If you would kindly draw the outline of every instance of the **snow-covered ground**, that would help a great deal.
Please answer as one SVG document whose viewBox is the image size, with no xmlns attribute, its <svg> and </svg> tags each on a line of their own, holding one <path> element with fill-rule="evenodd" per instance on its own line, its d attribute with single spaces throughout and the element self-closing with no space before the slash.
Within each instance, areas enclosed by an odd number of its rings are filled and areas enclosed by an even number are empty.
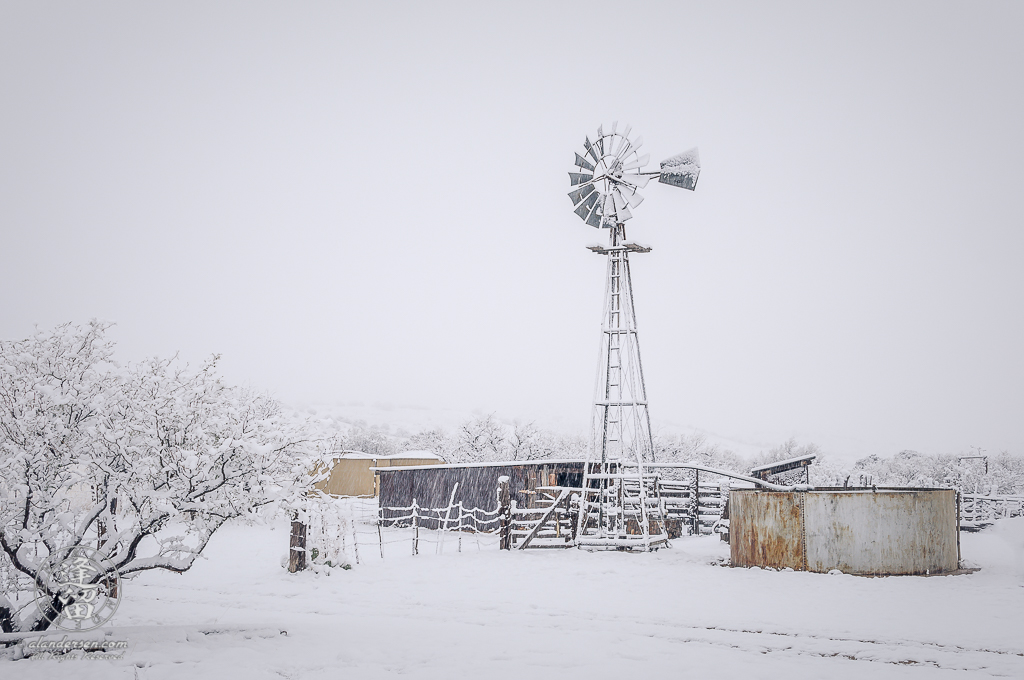
<svg viewBox="0 0 1024 680">
<path fill-rule="evenodd" d="M 471 678 L 578 677 L 785 678 L 1024 677 L 1024 519 L 1003 521 L 986 533 L 962 536 L 964 557 L 983 570 L 960 576 L 867 578 L 719 567 L 729 550 L 716 537 L 683 539 L 654 554 L 590 553 L 575 551 L 498 552 L 491 543 L 464 540 L 462 554 L 449 536 L 442 555 L 426 542 L 415 558 L 406 542 L 391 544 L 386 560 L 363 545 L 360 564 L 345 572 L 288 574 L 280 565 L 288 542 L 287 526 L 228 526 L 211 542 L 205 559 L 184 575 L 150 572 L 124 585 L 124 600 L 106 634 L 130 640 L 124 660 L 70 661 L 38 660 L 0 661 L 0 678 L 240 678 Z"/>
</svg>

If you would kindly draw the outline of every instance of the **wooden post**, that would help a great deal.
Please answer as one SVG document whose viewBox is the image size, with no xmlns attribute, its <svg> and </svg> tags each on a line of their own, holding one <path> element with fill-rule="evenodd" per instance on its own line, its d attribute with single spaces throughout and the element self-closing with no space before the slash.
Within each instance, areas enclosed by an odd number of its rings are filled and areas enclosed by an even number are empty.
<svg viewBox="0 0 1024 680">
<path fill-rule="evenodd" d="M 955 490 L 956 516 L 956 529 L 957 551 L 957 568 L 959 571 L 962 567 L 962 561 L 960 537 L 961 511 L 961 495 L 959 490 Z"/>
<path fill-rule="evenodd" d="M 699 470 L 695 470 L 695 487 L 694 502 L 693 506 L 694 510 L 693 527 L 693 535 L 700 536 L 700 498 L 699 475 Z"/>
<path fill-rule="evenodd" d="M 500 476 L 498 482 L 497 494 L 499 503 L 500 527 L 500 536 L 499 547 L 503 550 L 511 550 L 511 501 L 509 485 L 509 477 L 505 476 Z"/>
<path fill-rule="evenodd" d="M 290 541 L 289 564 L 289 572 L 294 573 L 306 569 L 306 525 L 298 520 L 298 513 L 294 513 L 291 524 Z"/>
<path fill-rule="evenodd" d="M 569 514 L 571 525 L 571 534 L 572 542 L 575 543 L 577 535 L 579 521 L 580 509 L 582 502 L 582 498 L 583 494 L 574 494 L 570 497 Z"/>
<path fill-rule="evenodd" d="M 417 503 L 415 497 L 412 502 L 412 520 L 414 532 L 413 536 L 412 553 L 414 556 L 418 554 L 418 541 L 419 531 L 418 524 Z"/>
</svg>

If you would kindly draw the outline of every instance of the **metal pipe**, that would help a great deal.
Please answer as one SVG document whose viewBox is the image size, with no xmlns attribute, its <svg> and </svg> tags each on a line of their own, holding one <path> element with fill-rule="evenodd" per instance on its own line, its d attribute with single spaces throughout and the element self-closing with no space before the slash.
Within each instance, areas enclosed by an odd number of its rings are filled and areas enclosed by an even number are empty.
<svg viewBox="0 0 1024 680">
<path fill-rule="evenodd" d="M 752 483 L 770 490 L 788 492 L 798 491 L 803 492 L 813 490 L 812 486 L 808 484 L 800 484 L 788 486 L 778 485 L 756 478 L 727 471 L 712 468 L 692 463 L 648 463 L 643 467 L 652 468 L 691 469 L 728 477 Z M 623 460 L 620 464 L 624 467 L 635 466 L 635 464 Z"/>
</svg>

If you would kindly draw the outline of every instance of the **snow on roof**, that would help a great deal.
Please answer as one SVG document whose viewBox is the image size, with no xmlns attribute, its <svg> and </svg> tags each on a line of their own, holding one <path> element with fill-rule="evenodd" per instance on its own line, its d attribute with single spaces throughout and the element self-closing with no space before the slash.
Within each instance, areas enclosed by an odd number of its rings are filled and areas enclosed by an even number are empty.
<svg viewBox="0 0 1024 680">
<path fill-rule="evenodd" d="M 508 461 L 465 463 L 413 466 L 396 466 L 380 468 L 374 468 L 382 472 L 410 470 L 438 469 L 473 468 L 531 465 L 544 465 L 557 464 L 584 463 L 584 459 L 551 459 L 549 460 L 530 460 Z"/>
<path fill-rule="evenodd" d="M 773 462 L 760 466 L 752 468 L 751 473 L 755 473 L 781 467 L 793 465 L 807 461 L 808 463 L 816 458 L 816 454 L 807 454 L 809 455 L 800 456 L 788 459 Z"/>
</svg>

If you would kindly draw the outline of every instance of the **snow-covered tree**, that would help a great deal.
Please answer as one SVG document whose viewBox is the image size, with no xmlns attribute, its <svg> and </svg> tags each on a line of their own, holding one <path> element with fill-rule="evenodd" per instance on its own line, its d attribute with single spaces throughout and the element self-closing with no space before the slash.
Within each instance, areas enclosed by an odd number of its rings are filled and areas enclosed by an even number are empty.
<svg viewBox="0 0 1024 680">
<path fill-rule="evenodd" d="M 1005 451 L 982 459 L 977 451 L 970 451 L 959 454 L 928 455 L 906 449 L 890 457 L 875 454 L 857 461 L 851 472 L 850 485 L 870 484 L 892 486 L 930 487 L 942 486 L 953 487 L 967 493 L 973 492 L 1011 494 L 1024 492 L 1024 458 L 1012 455 Z"/>
<path fill-rule="evenodd" d="M 711 468 L 744 474 L 749 470 L 749 463 L 733 451 L 708 441 L 704 433 L 694 433 L 689 435 L 665 436 L 655 436 L 653 439 L 656 461 L 666 463 L 695 463 Z M 693 482 L 694 474 L 687 470 L 659 469 L 658 474 L 668 480 Z"/>
<path fill-rule="evenodd" d="M 377 429 L 364 427 L 358 427 L 343 435 L 336 436 L 332 442 L 332 448 L 336 451 L 358 451 L 378 457 L 390 456 L 399 452 L 399 447 L 394 438 Z"/>
<path fill-rule="evenodd" d="M 457 443 L 449 433 L 444 428 L 434 428 L 429 430 L 425 430 L 412 435 L 406 442 L 407 449 L 429 451 L 443 460 L 451 462 L 450 455 L 457 447 Z"/>
<path fill-rule="evenodd" d="M 586 442 L 582 437 L 555 433 L 539 428 L 532 422 L 516 421 L 509 423 L 500 421 L 493 413 L 472 418 L 462 423 L 453 434 L 439 427 L 411 435 L 405 443 L 408 448 L 430 451 L 448 463 L 543 460 L 548 459 L 582 459 L 586 454 Z"/>
<path fill-rule="evenodd" d="M 501 460 L 505 442 L 504 428 L 492 413 L 474 418 L 462 424 L 458 431 L 459 449 L 452 454 L 462 459 L 454 462 L 468 462 Z"/>
<path fill-rule="evenodd" d="M 0 341 L 0 564 L 33 580 L 49 555 L 80 544 L 98 548 L 123 576 L 154 568 L 183 572 L 190 568 L 220 526 L 232 518 L 249 515 L 262 506 L 301 498 L 310 486 L 319 451 L 296 420 L 283 417 L 278 403 L 263 394 L 224 385 L 216 374 L 216 356 L 194 371 L 171 360 L 151 359 L 123 368 L 113 361 L 113 343 L 104 335 L 108 325 L 95 321 L 84 327 L 65 325 L 21 341 Z M 14 591 L 0 596 L 0 628 L 5 632 L 45 630 L 51 623 L 30 600 L 31 593 Z M 54 596 L 50 604 L 58 613 L 64 605 Z"/>
</svg>

